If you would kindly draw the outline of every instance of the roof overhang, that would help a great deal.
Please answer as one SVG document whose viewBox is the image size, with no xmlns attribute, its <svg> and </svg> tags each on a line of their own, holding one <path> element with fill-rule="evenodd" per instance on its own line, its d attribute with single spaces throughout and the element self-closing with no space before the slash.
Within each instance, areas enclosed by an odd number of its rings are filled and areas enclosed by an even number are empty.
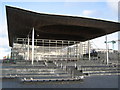
<svg viewBox="0 0 120 90">
<path fill-rule="evenodd" d="M 107 21 L 95 19 L 79 17 L 70 16 L 56 15 L 46 14 L 38 13 L 30 11 L 17 8 L 8 6 L 6 6 L 6 10 L 8 27 L 9 43 L 9 44 L 11 47 L 14 41 L 14 38 L 26 38 L 28 34 L 32 29 L 34 27 L 35 29 L 35 33 L 40 35 L 38 36 L 40 37 L 35 37 L 38 39 L 50 39 L 67 40 L 71 40 L 84 41 L 92 39 L 108 34 L 115 32 L 120 30 L 119 27 L 120 27 L 120 23 Z"/>
</svg>

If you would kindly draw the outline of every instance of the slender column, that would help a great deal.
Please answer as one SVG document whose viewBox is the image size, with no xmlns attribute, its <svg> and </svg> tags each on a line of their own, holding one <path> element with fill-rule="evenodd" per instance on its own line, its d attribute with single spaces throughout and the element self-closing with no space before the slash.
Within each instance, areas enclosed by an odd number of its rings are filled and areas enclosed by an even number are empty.
<svg viewBox="0 0 120 90">
<path fill-rule="evenodd" d="M 32 64 L 33 66 L 34 56 L 34 28 L 33 26 L 32 35 Z"/>
<path fill-rule="evenodd" d="M 27 46 L 28 54 L 28 58 L 27 58 L 29 61 L 29 34 L 28 36 L 28 48 Z"/>
<path fill-rule="evenodd" d="M 75 60 L 78 60 L 79 53 L 78 48 L 78 42 L 76 45 L 76 57 L 77 59 Z"/>
<path fill-rule="evenodd" d="M 25 60 L 27 60 L 27 56 L 26 52 L 28 51 L 26 51 L 27 45 L 27 37 L 25 40 Z"/>
<path fill-rule="evenodd" d="M 42 40 L 43 45 L 42 43 L 43 47 L 43 53 L 44 57 L 43 55 L 43 61 L 45 61 L 45 51 L 44 40 Z"/>
<path fill-rule="evenodd" d="M 48 58 L 49 62 L 50 60 L 50 40 L 47 41 L 49 42 L 48 46 L 49 44 L 48 49 L 48 55 L 49 53 Z"/>
<path fill-rule="evenodd" d="M 75 60 L 77 60 L 77 43 L 75 41 Z"/>
<path fill-rule="evenodd" d="M 74 61 L 76 59 L 75 54 L 76 54 L 75 47 L 75 40 L 74 43 Z"/>
<path fill-rule="evenodd" d="M 108 64 L 109 61 L 108 56 L 108 47 L 107 38 L 107 34 L 106 36 L 106 63 Z"/>
<path fill-rule="evenodd" d="M 69 56 L 70 52 L 70 50 L 69 43 L 71 41 L 68 41 L 68 47 L 67 51 L 68 49 L 67 56 L 67 60 L 66 60 L 67 62 L 70 58 L 69 59 L 70 54 Z"/>
<path fill-rule="evenodd" d="M 64 60 L 63 57 L 64 59 L 63 54 L 64 56 L 63 47 L 63 40 L 62 43 L 62 49 L 61 50 L 62 60 Z"/>
<path fill-rule="evenodd" d="M 83 43 L 81 42 L 80 41 L 80 45 L 81 55 L 82 60 L 83 58 L 83 51 L 84 51 L 83 47 Z"/>
<path fill-rule="evenodd" d="M 55 42 L 56 46 L 55 50 L 56 48 L 56 56 L 54 60 L 57 60 L 58 51 L 57 50 L 57 39 Z"/>
<path fill-rule="evenodd" d="M 38 53 L 37 48 L 38 48 L 37 45 L 38 39 L 35 39 L 36 43 L 36 45 L 35 43 L 36 47 L 35 52 L 36 50 L 35 55 L 37 61 L 38 63 L 38 58 L 37 51 Z"/>
<path fill-rule="evenodd" d="M 25 51 L 24 47 L 25 49 L 24 42 L 25 40 L 23 38 L 23 42 L 22 46 L 24 55 L 23 54 L 24 61 L 25 59 Z"/>
<path fill-rule="evenodd" d="M 90 41 L 88 39 L 88 48 L 89 60 L 91 59 L 90 52 Z"/>
<path fill-rule="evenodd" d="M 79 48 L 79 44 L 77 44 L 77 60 L 79 60 L 80 54 Z"/>
</svg>

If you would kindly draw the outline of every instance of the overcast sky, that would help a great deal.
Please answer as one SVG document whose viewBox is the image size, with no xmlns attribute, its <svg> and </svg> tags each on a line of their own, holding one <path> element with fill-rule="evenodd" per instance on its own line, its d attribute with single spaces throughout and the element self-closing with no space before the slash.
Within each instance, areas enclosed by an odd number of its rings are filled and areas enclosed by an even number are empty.
<svg viewBox="0 0 120 90">
<path fill-rule="evenodd" d="M 118 22 L 118 1 L 120 0 L 74 0 L 74 3 L 73 0 L 56 0 L 58 2 L 54 2 L 56 1 L 54 0 L 50 0 L 52 2 L 48 2 L 49 0 L 44 0 L 44 2 L 41 0 L 31 0 L 33 1 L 27 0 L 17 0 L 17 3 L 16 0 L 1 0 L 0 3 L 0 28 L 1 26 L 0 31 L 0 58 L 4 58 L 2 57 L 10 53 L 10 50 L 8 38 L 7 25 L 6 16 L 5 5 L 16 7 L 24 9 L 33 11 L 35 12 L 51 14 L 68 15 L 92 18 L 95 18 L 109 21 Z M 98 48 L 105 48 L 105 43 L 104 45 L 105 37 L 106 36 L 101 36 L 103 37 L 97 38 L 95 39 L 90 42 L 94 42 L 93 47 Z M 109 35 L 108 34 L 108 39 L 109 41 L 113 40 L 117 40 L 118 38 L 118 34 L 117 32 Z M 118 49 L 118 44 L 115 44 L 115 49 Z M 112 44 L 109 44 L 109 48 L 112 48 Z M 63 2 L 60 2 L 61 1 Z"/>
</svg>

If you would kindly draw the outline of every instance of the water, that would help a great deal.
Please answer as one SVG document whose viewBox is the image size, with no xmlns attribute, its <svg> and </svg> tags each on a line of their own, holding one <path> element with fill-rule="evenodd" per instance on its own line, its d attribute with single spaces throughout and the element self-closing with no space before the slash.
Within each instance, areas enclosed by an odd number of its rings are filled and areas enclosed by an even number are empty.
<svg viewBox="0 0 120 90">
<path fill-rule="evenodd" d="M 109 76 L 93 76 L 87 77 L 82 81 L 71 81 L 55 82 L 30 82 L 24 83 L 26 82 L 20 82 L 19 80 L 15 79 L 10 79 L 12 80 L 8 79 L 4 79 L 2 82 L 2 88 L 118 88 L 118 76 L 116 75 L 117 76 L 113 75 L 111 76 L 107 75 Z"/>
</svg>

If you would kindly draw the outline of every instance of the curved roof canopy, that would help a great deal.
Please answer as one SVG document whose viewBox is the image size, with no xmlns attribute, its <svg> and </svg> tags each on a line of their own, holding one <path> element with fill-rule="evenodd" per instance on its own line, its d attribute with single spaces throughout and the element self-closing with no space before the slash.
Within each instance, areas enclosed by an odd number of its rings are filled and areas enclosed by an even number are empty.
<svg viewBox="0 0 120 90">
<path fill-rule="evenodd" d="M 38 13 L 34 12 L 17 8 L 8 6 L 6 6 L 6 10 L 8 27 L 9 43 L 9 44 L 11 47 L 15 38 L 26 38 L 28 34 L 29 34 L 33 27 L 35 28 L 35 32 L 36 36 L 35 38 L 40 39 L 50 39 L 71 40 L 84 41 L 92 39 L 108 34 L 118 31 L 119 31 L 119 29 L 120 23 L 107 21 L 95 19 L 79 17 L 69 16 L 57 15 Z M 37 34 L 39 35 L 38 37 Z"/>
</svg>

